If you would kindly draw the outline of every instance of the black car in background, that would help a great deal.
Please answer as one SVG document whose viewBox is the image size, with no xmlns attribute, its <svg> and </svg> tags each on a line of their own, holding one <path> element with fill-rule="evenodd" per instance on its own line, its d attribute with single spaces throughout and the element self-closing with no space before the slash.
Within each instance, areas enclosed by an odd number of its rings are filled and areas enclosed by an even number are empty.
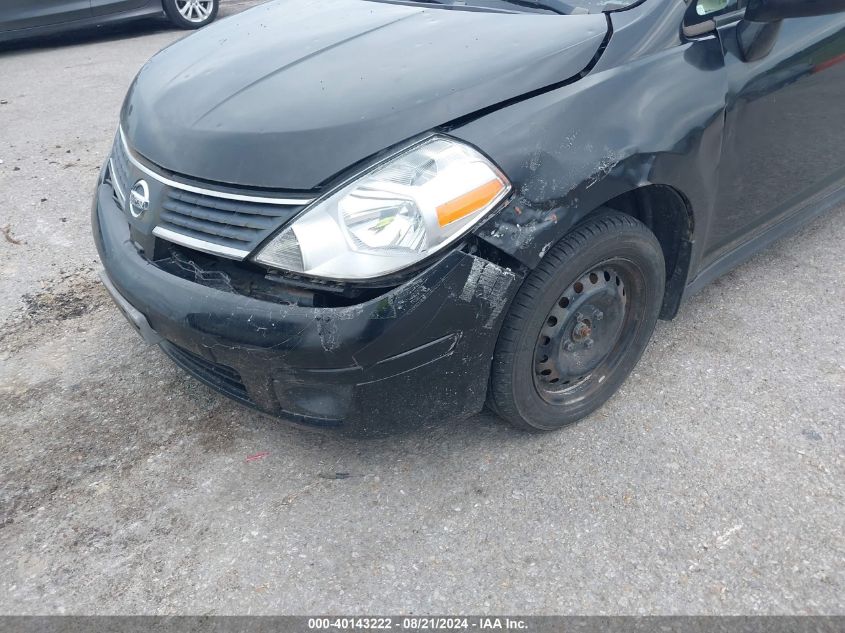
<svg viewBox="0 0 845 633">
<path fill-rule="evenodd" d="M 374 0 L 305 0 L 264 4 L 162 50 L 140 71 L 126 98 L 112 153 L 103 168 L 93 206 L 93 230 L 109 291 L 134 326 L 194 376 L 241 403 L 306 424 L 364 432 L 475 413 L 486 404 L 515 425 L 530 430 L 554 430 L 592 413 L 618 389 L 642 355 L 658 318 L 673 319 L 682 299 L 814 216 L 845 201 L 845 1 L 841 0 L 480 0 L 429 2 Z M 777 346 L 777 332 L 760 332 Z"/>
<path fill-rule="evenodd" d="M 216 18 L 220 0 L 1 0 L 0 5 L 0 43 L 7 41 L 48 34 L 151 16 L 166 15 L 173 24 L 183 29 L 197 29 L 210 23 Z"/>
</svg>

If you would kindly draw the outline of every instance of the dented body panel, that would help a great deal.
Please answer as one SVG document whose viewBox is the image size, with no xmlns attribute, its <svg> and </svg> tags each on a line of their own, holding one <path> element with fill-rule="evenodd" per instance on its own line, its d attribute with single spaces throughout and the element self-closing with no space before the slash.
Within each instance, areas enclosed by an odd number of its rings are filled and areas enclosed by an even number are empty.
<svg viewBox="0 0 845 633">
<path fill-rule="evenodd" d="M 585 78 L 455 126 L 449 133 L 478 146 L 496 161 L 515 183 L 517 194 L 505 209 L 477 230 L 479 236 L 533 269 L 550 247 L 582 219 L 622 195 L 652 186 L 666 187 L 676 194 L 686 229 L 678 238 L 688 242 L 688 259 L 668 274 L 678 276 L 673 316 L 682 293 L 702 275 L 708 281 L 754 252 L 778 223 L 800 224 L 840 200 L 845 182 L 845 128 L 838 122 L 845 102 L 845 15 L 786 20 L 768 57 L 752 64 L 740 60 L 734 24 L 706 37 L 684 39 L 680 29 L 687 6 L 681 2 L 652 0 L 628 11 L 612 13 L 613 35 L 595 66 Z"/>
</svg>

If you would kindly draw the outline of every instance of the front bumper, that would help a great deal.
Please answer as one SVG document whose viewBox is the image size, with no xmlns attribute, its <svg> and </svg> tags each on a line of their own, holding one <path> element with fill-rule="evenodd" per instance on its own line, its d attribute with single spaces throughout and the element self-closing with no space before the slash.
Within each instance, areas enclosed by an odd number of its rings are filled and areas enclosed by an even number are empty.
<svg viewBox="0 0 845 633">
<path fill-rule="evenodd" d="M 341 428 L 356 433 L 367 434 L 475 413 L 483 406 L 494 346 L 504 314 L 520 283 L 516 274 L 488 261 L 460 251 L 454 251 L 410 281 L 377 298 L 358 305 L 339 308 L 315 308 L 264 301 L 230 291 L 210 288 L 167 273 L 141 255 L 131 241 L 128 223 L 107 186 L 99 186 L 92 210 L 93 234 L 114 297 L 124 313 L 149 340 L 160 341 L 161 348 L 191 374 L 230 397 L 265 412 L 310 425 Z M 144 321 L 152 332 L 144 332 Z"/>
</svg>

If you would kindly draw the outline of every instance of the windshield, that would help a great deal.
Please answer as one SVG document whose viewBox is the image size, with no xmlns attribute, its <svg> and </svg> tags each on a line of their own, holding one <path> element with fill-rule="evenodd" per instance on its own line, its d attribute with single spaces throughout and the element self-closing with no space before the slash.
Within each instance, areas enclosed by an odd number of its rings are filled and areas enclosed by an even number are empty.
<svg viewBox="0 0 845 633">
<path fill-rule="evenodd" d="M 432 4 L 458 8 L 462 7 L 503 11 L 526 11 L 563 14 L 567 15 L 597 13 L 622 9 L 638 3 L 642 0 L 379 0 L 407 4 Z"/>
</svg>

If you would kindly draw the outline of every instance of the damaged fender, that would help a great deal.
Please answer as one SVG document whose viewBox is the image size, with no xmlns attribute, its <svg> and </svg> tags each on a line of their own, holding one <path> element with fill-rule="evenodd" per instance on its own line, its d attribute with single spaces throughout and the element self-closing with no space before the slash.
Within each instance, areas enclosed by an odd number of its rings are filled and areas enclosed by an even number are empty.
<svg viewBox="0 0 845 633">
<path fill-rule="evenodd" d="M 721 45 L 716 37 L 683 43 L 677 28 L 685 9 L 684 3 L 647 3 L 634 10 L 611 14 L 615 29 L 607 49 L 592 72 L 579 81 L 498 110 L 467 123 L 457 122 L 450 133 L 487 153 L 510 177 L 516 192 L 510 204 L 476 231 L 478 236 L 533 269 L 550 248 L 584 218 L 618 196 L 653 184 L 670 188 L 684 206 L 689 233 L 680 237 L 693 242 L 697 216 L 707 217 L 713 209 L 724 126 L 727 84 Z M 653 11 L 666 11 L 662 31 L 652 34 L 657 49 L 622 66 L 613 66 L 613 59 L 630 58 L 630 41 L 638 40 L 645 25 L 654 26 Z M 689 88 L 678 89 L 679 77 Z"/>
</svg>

